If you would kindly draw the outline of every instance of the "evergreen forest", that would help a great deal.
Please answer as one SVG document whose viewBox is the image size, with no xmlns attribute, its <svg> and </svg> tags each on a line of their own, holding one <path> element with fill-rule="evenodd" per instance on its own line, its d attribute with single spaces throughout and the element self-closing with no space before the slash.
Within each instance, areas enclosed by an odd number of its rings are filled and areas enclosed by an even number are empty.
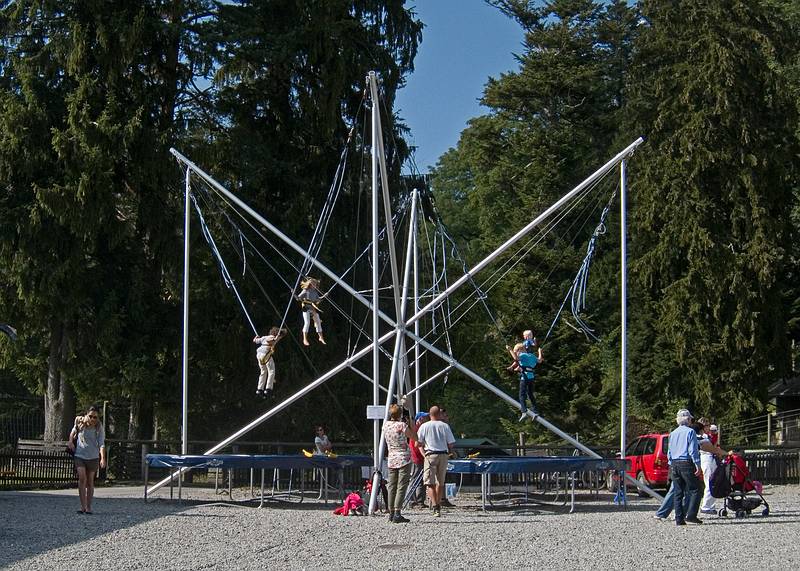
<svg viewBox="0 0 800 571">
<path fill-rule="evenodd" d="M 442 155 L 428 176 L 407 175 L 415 153 L 402 115 L 394 110 L 395 96 L 412 74 L 426 31 L 411 2 L 400 0 L 5 0 L 0 8 L 0 322 L 15 326 L 18 337 L 0 336 L 0 411 L 45 403 L 45 440 L 63 440 L 78 410 L 107 401 L 113 437 L 123 439 L 180 439 L 185 174 L 169 151 L 175 147 L 300 245 L 308 245 L 335 184 L 341 189 L 317 257 L 343 274 L 370 242 L 370 148 L 365 76 L 374 70 L 380 78 L 380 104 L 393 210 L 406 208 L 412 188 L 423 188 L 425 230 L 446 229 L 447 241 L 436 244 L 445 262 L 438 279 L 452 282 L 640 135 L 645 141 L 627 163 L 628 327 L 627 410 L 629 435 L 669 428 L 678 407 L 728 423 L 766 412 L 768 385 L 794 374 L 800 330 L 798 167 L 800 151 L 800 5 L 792 0 L 550 0 L 486 0 L 525 31 L 512 72 L 487 79 L 481 100 L 488 112 L 470 120 L 457 145 Z M 541 415 L 585 441 L 612 446 L 620 431 L 620 176 L 611 174 L 522 254 L 504 257 L 500 279 L 476 278 L 478 304 L 455 323 L 432 315 L 421 324 L 446 329 L 453 357 L 514 397 L 518 392 L 506 349 L 533 328 L 545 354 L 535 385 Z M 267 405 L 253 394 L 259 372 L 248 315 L 261 335 L 282 322 L 289 332 L 276 351 L 278 400 L 288 397 L 341 361 L 362 338 L 370 317 L 346 293 L 323 279 L 326 344 L 301 345 L 299 305 L 291 300 L 298 272 L 267 243 L 241 260 L 227 257 L 241 302 L 225 281 L 196 216 L 190 229 L 189 432 L 192 440 L 218 441 L 262 414 Z M 364 412 L 373 390 L 358 373 L 345 370 L 251 432 L 247 440 L 308 441 L 314 424 L 325 424 L 333 442 L 369 442 L 373 432 Z M 456 370 L 422 390 L 422 407 L 444 405 L 456 434 L 514 442 L 523 431 L 529 443 L 554 441 L 537 424 L 517 422 L 520 413 Z M 607 205 L 596 243 L 580 316 L 593 332 L 580 329 L 569 309 L 559 312 Z M 260 255 L 270 262 L 255 282 L 239 279 Z M 369 287 L 369 264 L 363 261 L 349 276 L 363 289 Z M 397 218 L 397 248 L 403 257 L 407 219 Z M 427 353 L 421 365 L 430 376 L 443 366 Z M 225 232 L 221 219 L 206 219 L 211 232 Z"/>
</svg>

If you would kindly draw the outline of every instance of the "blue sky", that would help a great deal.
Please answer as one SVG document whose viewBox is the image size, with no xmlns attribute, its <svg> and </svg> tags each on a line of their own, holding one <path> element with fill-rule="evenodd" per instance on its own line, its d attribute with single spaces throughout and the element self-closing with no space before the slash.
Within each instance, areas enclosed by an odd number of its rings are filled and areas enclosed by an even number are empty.
<svg viewBox="0 0 800 571">
<path fill-rule="evenodd" d="M 415 63 L 415 72 L 408 78 L 406 87 L 399 91 L 395 105 L 397 111 L 411 129 L 409 143 L 417 148 L 415 157 L 417 168 L 425 174 L 443 153 L 457 144 L 461 132 L 469 119 L 487 112 L 478 102 L 489 77 L 499 77 L 501 73 L 518 69 L 514 55 L 522 52 L 523 31 L 519 25 L 482 0 L 407 0 L 406 6 L 413 9 L 424 23 L 423 38 Z"/>
</svg>

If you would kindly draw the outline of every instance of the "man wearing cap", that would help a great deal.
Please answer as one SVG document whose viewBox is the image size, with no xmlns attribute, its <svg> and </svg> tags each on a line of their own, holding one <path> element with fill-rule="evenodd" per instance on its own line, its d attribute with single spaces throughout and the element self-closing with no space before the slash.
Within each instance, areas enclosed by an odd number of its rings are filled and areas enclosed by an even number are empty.
<svg viewBox="0 0 800 571">
<path fill-rule="evenodd" d="M 676 525 L 697 524 L 703 523 L 698 518 L 694 506 L 699 507 L 698 497 L 699 485 L 698 479 L 702 473 L 698 442 L 695 431 L 690 425 L 693 419 L 691 413 L 687 409 L 682 409 L 677 412 L 676 417 L 677 428 L 670 433 L 668 455 L 671 475 L 675 491 L 673 507 L 675 514 Z M 690 513 L 686 513 L 684 509 L 684 494 L 686 498 Z"/>
</svg>

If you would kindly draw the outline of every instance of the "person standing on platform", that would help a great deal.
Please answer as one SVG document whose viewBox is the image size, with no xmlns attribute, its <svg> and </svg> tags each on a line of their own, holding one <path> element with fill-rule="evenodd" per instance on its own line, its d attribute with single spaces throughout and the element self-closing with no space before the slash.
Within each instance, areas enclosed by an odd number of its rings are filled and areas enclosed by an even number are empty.
<svg viewBox="0 0 800 571">
<path fill-rule="evenodd" d="M 389 409 L 389 419 L 383 424 L 383 435 L 388 449 L 387 462 L 389 472 L 388 479 L 388 494 L 387 507 L 389 514 L 389 521 L 395 523 L 407 523 L 410 521 L 401 515 L 401 511 L 409 481 L 411 469 L 411 460 L 409 448 L 409 440 L 416 440 L 417 434 L 402 418 L 402 408 L 396 404 L 392 404 Z"/>
<path fill-rule="evenodd" d="M 702 474 L 698 440 L 695 432 L 690 425 L 693 419 L 691 413 L 687 409 L 682 409 L 677 412 L 676 417 L 677 428 L 670 433 L 668 454 L 670 469 L 674 490 L 674 499 L 673 508 L 675 512 L 676 525 L 701 524 L 694 507 L 699 507 L 698 495 L 699 487 L 699 478 Z M 688 514 L 684 507 L 684 497 L 688 507 Z"/>
<path fill-rule="evenodd" d="M 91 406 L 85 415 L 77 417 L 68 439 L 68 447 L 74 454 L 74 461 L 78 478 L 79 496 L 81 507 L 79 514 L 91 515 L 94 490 L 94 481 L 98 468 L 106 468 L 105 435 L 103 426 L 99 419 L 99 409 L 95 406 Z"/>
<path fill-rule="evenodd" d="M 424 482 L 428 490 L 428 495 L 434 516 L 440 517 L 441 511 L 439 500 L 444 490 L 445 479 L 447 467 L 448 456 L 453 449 L 455 438 L 449 426 L 441 420 L 439 406 L 432 406 L 429 412 L 430 421 L 422 425 L 418 433 L 418 439 L 424 450 L 425 457 L 424 466 Z"/>
</svg>

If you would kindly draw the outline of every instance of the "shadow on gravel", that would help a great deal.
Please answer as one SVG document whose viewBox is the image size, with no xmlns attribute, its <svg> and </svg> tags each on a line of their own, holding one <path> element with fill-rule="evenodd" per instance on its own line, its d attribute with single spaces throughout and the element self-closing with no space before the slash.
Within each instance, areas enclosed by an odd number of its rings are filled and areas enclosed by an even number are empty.
<svg viewBox="0 0 800 571">
<path fill-rule="evenodd" d="M 142 498 L 96 497 L 93 503 L 93 515 L 78 514 L 79 503 L 76 490 L 61 493 L 45 492 L 16 492 L 0 493 L 0 563 L 1 568 L 47 552 L 82 543 L 117 530 L 143 525 L 164 517 L 193 515 L 181 513 L 194 506 L 176 502 L 159 502 L 146 504 Z"/>
<path fill-rule="evenodd" d="M 753 516 L 745 518 L 731 518 L 709 519 L 703 520 L 705 524 L 712 525 L 783 525 L 800 523 L 800 517 L 786 517 L 780 514 L 771 514 L 767 517 Z"/>
<path fill-rule="evenodd" d="M 479 507 L 470 506 L 459 508 L 463 513 L 504 513 L 513 512 L 520 515 L 560 515 L 569 514 L 570 509 L 569 505 L 556 505 L 532 503 L 524 505 L 501 505 L 489 506 L 485 512 Z M 583 504 L 576 502 L 574 514 L 587 513 L 610 513 L 633 512 L 655 512 L 658 506 L 638 505 L 619 506 L 613 505 Z"/>
</svg>

